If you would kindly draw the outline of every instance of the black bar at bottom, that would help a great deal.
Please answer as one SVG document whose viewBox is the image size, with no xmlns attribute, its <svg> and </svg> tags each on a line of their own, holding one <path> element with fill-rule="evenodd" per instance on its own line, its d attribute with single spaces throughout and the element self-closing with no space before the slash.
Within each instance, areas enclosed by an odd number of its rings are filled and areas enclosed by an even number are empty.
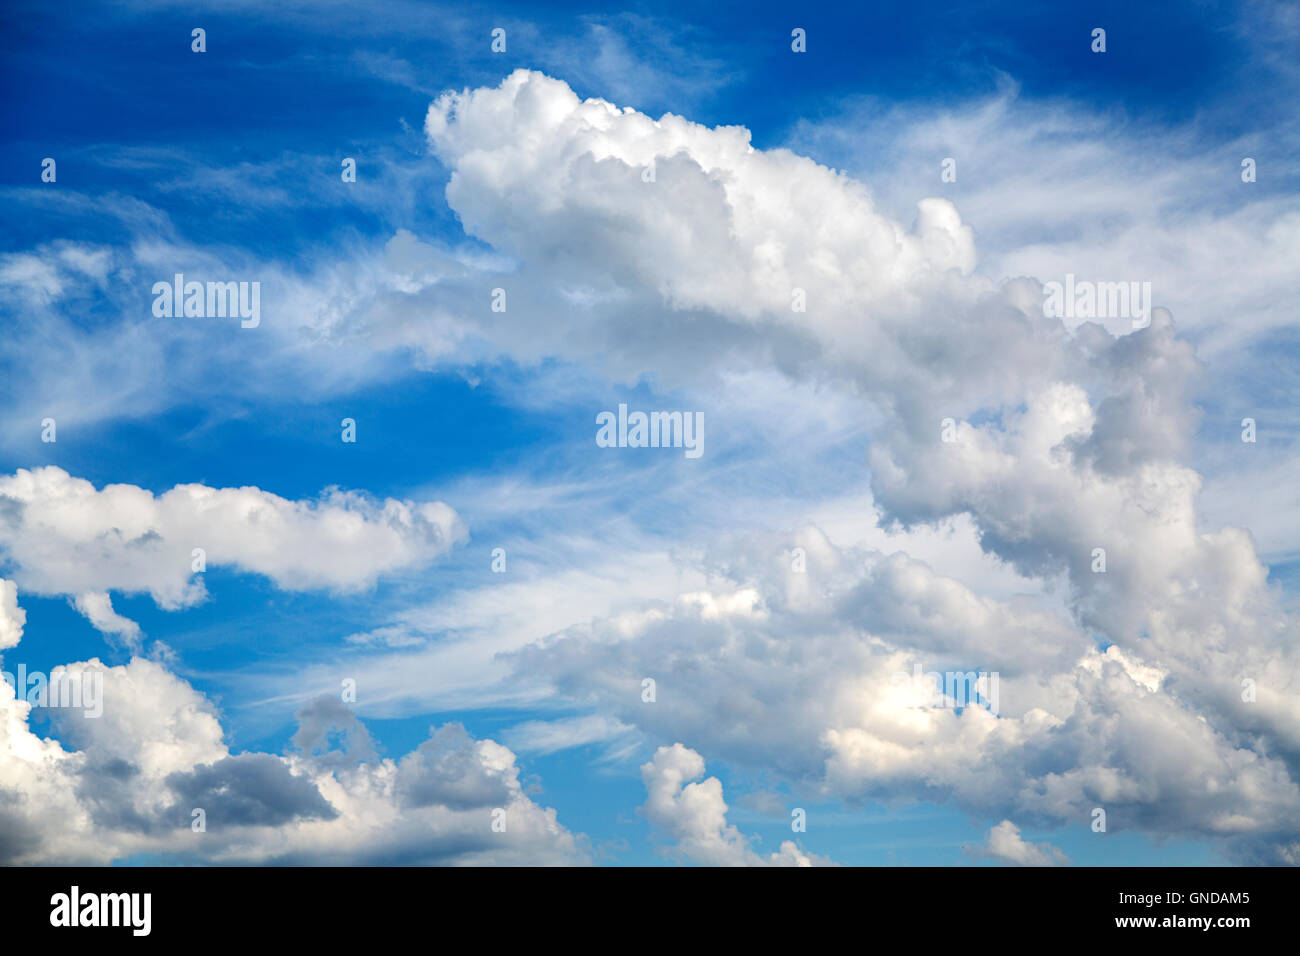
<svg viewBox="0 0 1300 956">
<path fill-rule="evenodd" d="M 1193 936 L 1222 945 L 1287 930 L 1296 878 L 1293 870 L 1262 868 L 1076 868 L 1058 869 L 946 868 L 767 870 L 620 868 L 592 870 L 372 868 L 58 868 L 0 868 L 0 917 L 11 939 L 77 936 L 80 943 L 112 937 L 126 943 L 213 943 L 276 940 L 330 943 L 438 931 L 438 942 L 453 943 L 442 931 L 458 925 L 487 943 L 494 934 L 536 942 L 616 941 L 641 936 L 671 945 L 714 938 L 731 943 L 752 935 L 765 939 L 788 930 L 795 938 L 817 929 L 864 934 L 863 938 L 968 939 L 1012 941 L 1048 933 L 1061 940 L 1101 938 L 1188 942 Z"/>
</svg>

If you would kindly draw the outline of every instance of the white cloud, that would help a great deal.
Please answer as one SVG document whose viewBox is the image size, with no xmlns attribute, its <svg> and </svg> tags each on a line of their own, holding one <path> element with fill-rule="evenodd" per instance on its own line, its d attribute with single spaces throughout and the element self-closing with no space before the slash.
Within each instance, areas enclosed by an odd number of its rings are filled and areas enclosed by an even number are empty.
<svg viewBox="0 0 1300 956">
<path fill-rule="evenodd" d="M 7 863 L 102 865 L 135 854 L 157 854 L 174 862 L 308 864 L 564 864 L 588 861 L 581 842 L 557 822 L 555 811 L 535 804 L 523 791 L 512 751 L 489 740 L 475 740 L 455 724 L 435 729 L 427 742 L 398 760 L 376 757 L 363 724 L 335 698 L 321 698 L 302 710 L 295 749 L 284 755 L 229 752 L 215 706 L 185 682 L 154 662 L 134 657 L 126 666 L 106 667 L 97 660 L 67 665 L 69 671 L 102 676 L 102 715 L 85 717 L 80 708 L 49 710 L 64 742 L 41 739 L 28 726 L 31 704 L 16 700 L 11 684 L 0 682 L 0 777 L 6 781 L 6 799 L 0 807 L 0 859 Z M 193 831 L 194 809 L 204 810 L 206 830 Z M 349 741 L 346 750 L 332 750 L 328 742 L 340 733 Z M 492 829 L 496 809 L 504 811 L 505 831 Z"/>
<path fill-rule="evenodd" d="M 516 649 L 550 627 L 558 632 L 517 657 L 527 681 L 548 680 L 565 701 L 715 757 L 762 767 L 851 799 L 949 799 L 973 812 L 1046 824 L 1081 825 L 1092 806 L 1107 805 L 1114 826 L 1221 839 L 1240 857 L 1294 860 L 1300 832 L 1295 762 L 1300 736 L 1294 620 L 1281 612 L 1247 533 L 1207 525 L 1196 510 L 1203 479 L 1184 462 L 1197 420 L 1191 403 L 1202 367 L 1164 310 L 1141 332 L 1044 319 L 1037 279 L 993 280 L 1009 272 L 1115 270 L 1172 231 L 1192 238 L 1170 245 L 1172 261 L 1199 265 L 1189 298 L 1225 314 L 1219 345 L 1242 301 L 1255 328 L 1277 325 L 1268 303 L 1293 301 L 1294 212 L 1247 204 L 1227 220 L 1195 216 L 1143 225 L 1204 163 L 1136 187 L 1153 195 L 1114 239 L 1117 259 L 1058 236 L 1045 248 L 1004 246 L 981 264 L 971 229 L 947 199 L 925 198 L 889 215 L 861 182 L 784 150 L 754 150 L 743 128 L 710 128 L 580 99 L 563 82 L 520 70 L 497 87 L 441 96 L 427 116 L 429 143 L 453 173 L 445 197 L 469 233 L 495 250 L 471 259 L 399 233 L 381 255 L 284 284 L 303 324 L 276 345 L 331 370 L 329 386 L 364 375 L 338 356 L 411 348 L 427 363 L 504 355 L 528 364 L 551 356 L 588 365 L 609 379 L 706 389 L 763 368 L 853 397 L 870 426 L 871 497 L 883 529 L 967 526 L 988 555 L 1057 597 L 990 596 L 905 554 L 850 549 L 814 529 L 714 549 L 708 583 L 665 597 L 666 572 L 618 607 L 606 594 L 558 609 L 545 581 L 468 592 L 383 638 L 463 629 L 444 684 L 469 697 L 502 673 L 490 654 Z M 59 524 L 84 496 L 110 496 L 109 514 L 162 513 L 169 494 L 192 509 L 196 492 L 97 491 L 75 485 L 59 510 L 1 540 L 22 551 L 14 577 L 21 587 L 64 593 L 147 590 L 162 604 L 193 601 L 185 558 L 162 575 L 130 549 L 148 550 L 153 520 L 82 529 Z M 339 522 L 305 520 L 288 558 L 270 553 L 258 523 L 237 525 L 226 559 L 291 587 L 355 587 L 370 579 L 361 568 L 315 559 L 322 536 L 372 569 L 398 543 L 398 564 L 426 560 L 442 546 L 409 531 L 411 504 L 392 532 L 385 507 L 275 502 L 271 514 L 328 513 Z M 890 678 L 922 656 L 924 666 L 1001 670 L 1002 714 L 920 708 Z M 708 854 L 737 851 L 708 780 L 683 804 L 695 764 L 680 753 L 653 772 L 665 821 L 678 820 Z M 1095 172 L 1112 153 L 1090 146 L 1066 151 L 1061 166 L 1088 189 L 1036 185 L 1026 196 L 1123 211 L 1136 193 Z M 1034 202 L 1012 207 L 1005 177 L 972 202 L 975 221 L 1011 232 L 1036 224 Z M 7 274 L 36 304 L 57 298 L 76 270 L 14 259 Z M 1195 235 L 1222 221 L 1245 251 L 1220 258 Z M 235 509 L 267 499 L 255 489 L 203 490 Z M 674 706 L 641 707 L 637 691 L 648 673 Z M 488 279 L 509 289 L 510 309 L 493 314 L 483 294 Z M 787 555 L 793 539 L 808 551 L 808 572 L 793 576 Z M 408 695 L 410 681 L 389 677 L 381 701 Z M 1238 264 L 1256 290 L 1217 282 Z M 978 119 L 980 138 L 1002 123 L 997 107 Z M 1085 240 L 1097 248 L 1106 223 L 1085 223 Z M 50 487 L 74 481 L 49 468 L 36 474 Z M 940 441 L 940 422 L 954 418 L 956 442 Z M 1241 701 L 1241 680 L 1257 682 L 1258 700 Z M 1180 272 L 1148 261 L 1169 288 Z M 807 292 L 808 311 L 791 310 L 794 289 Z M 578 592 L 591 576 L 574 575 L 563 594 Z M 503 594 L 518 601 L 506 611 L 488 604 Z M 174 532 L 213 531 L 180 519 Z M 1097 125 L 1069 132 L 1095 139 Z M 358 535 L 329 535 L 340 522 Z"/>
<path fill-rule="evenodd" d="M 716 777 L 704 778 L 705 762 L 698 753 L 679 744 L 658 748 L 652 760 L 640 768 L 647 791 L 647 802 L 641 810 L 649 820 L 677 842 L 673 849 L 688 860 L 710 866 L 816 866 L 833 865 L 830 860 L 805 852 L 793 841 L 783 841 L 779 849 L 765 858 L 751 848 L 749 839 L 726 820 L 727 807 L 720 782 Z"/>
<path fill-rule="evenodd" d="M 516 71 L 497 88 L 443 95 L 430 110 L 425 126 L 434 150 L 453 170 L 446 197 L 468 232 L 519 260 L 519 268 L 507 284 L 524 308 L 482 315 L 477 330 L 525 360 L 555 353 L 599 363 L 612 376 L 653 371 L 671 380 L 698 369 L 707 356 L 772 354 L 778 362 L 811 358 L 817 348 L 834 344 L 850 360 L 873 354 L 872 328 L 850 320 L 847 309 L 886 316 L 915 307 L 933 285 L 947 285 L 946 272 L 969 272 L 974 264 L 973 236 L 946 199 L 924 199 L 911 230 L 879 213 L 864 186 L 791 152 L 754 150 L 743 127 L 709 129 L 669 114 L 659 120 L 598 100 L 580 101 L 566 84 L 537 73 Z M 791 311 L 795 287 L 807 291 L 807 313 Z M 525 321 L 539 310 L 555 314 L 558 323 Z M 656 181 L 643 182 L 642 171 L 653 163 Z M 589 305 L 574 309 L 575 291 Z"/>
<path fill-rule="evenodd" d="M 141 634 L 141 630 L 138 624 L 118 614 L 113 608 L 110 595 L 105 591 L 79 593 L 74 600 L 74 605 L 78 612 L 85 616 L 94 627 L 105 634 L 121 635 L 133 649 L 138 649 Z"/>
<path fill-rule="evenodd" d="M 263 693 L 259 704 L 295 704 L 335 686 L 341 665 L 366 688 L 364 708 L 368 716 L 390 717 L 485 706 L 548 706 L 550 690 L 543 682 L 515 675 L 503 656 L 557 631 L 628 605 L 641 603 L 704 581 L 697 572 L 680 566 L 640 537 L 643 548 L 625 548 L 607 540 L 594 541 L 576 537 L 546 537 L 543 548 L 525 564 L 525 549 L 511 549 L 507 574 L 470 574 L 467 584 L 439 599 L 403 610 L 363 640 L 353 640 L 347 654 L 293 669 L 292 693 L 286 695 L 283 672 L 249 674 L 249 683 Z M 381 652 L 358 655 L 351 650 L 380 644 Z M 576 556 L 583 558 L 576 567 L 564 566 Z"/>
<path fill-rule="evenodd" d="M 438 157 L 453 170 L 445 196 L 468 232 L 515 260 L 501 280 L 517 305 L 500 314 L 470 305 L 478 336 L 524 362 L 552 355 L 597 365 L 612 379 L 651 374 L 667 385 L 716 381 L 722 370 L 769 363 L 787 374 L 855 390 L 877 419 L 869 449 L 872 494 L 883 521 L 923 526 L 969 515 L 984 548 L 1024 576 L 1062 584 L 1074 620 L 1014 598 L 994 603 L 903 556 L 873 559 L 871 579 L 857 583 L 831 559 L 840 606 L 825 607 L 825 570 L 797 584 L 730 573 L 729 587 L 572 628 L 528 659 L 567 695 L 668 740 L 706 741 L 709 752 L 794 773 L 820 769 L 827 786 L 847 794 L 946 795 L 983 812 L 1021 811 L 1066 823 L 1101 798 L 1120 802 L 1134 825 L 1159 830 L 1294 840 L 1298 802 L 1285 755 L 1300 745 L 1293 647 L 1248 535 L 1236 529 L 1201 531 L 1195 508 L 1202 478 L 1182 462 L 1197 419 L 1190 400 L 1200 365 L 1164 310 L 1155 310 L 1150 327 L 1118 336 L 1093 322 L 1070 328 L 1042 314 L 1042 288 L 1033 278 L 996 283 L 979 274 L 972 232 L 947 199 L 923 198 L 910 228 L 882 211 L 862 184 L 785 150 L 755 151 L 742 128 L 706 128 L 671 115 L 658 120 L 596 100 L 581 101 L 563 82 L 519 70 L 495 88 L 445 95 L 430 108 L 425 128 Z M 909 651 L 996 661 L 1007 676 L 1012 710 L 999 720 L 978 711 L 920 713 L 884 686 Z M 692 703 L 728 687 L 719 704 L 627 711 L 632 683 L 656 667 L 695 687 Z M 1146 748 L 1155 739 L 1217 781 L 1212 796 L 1188 793 L 1192 777 Z M 1244 675 L 1267 689 L 1249 710 L 1238 697 Z M 1141 741 L 1109 728 L 1118 717 L 1146 728 Z M 1098 662 L 1095 635 L 1123 649 Z M 807 292 L 807 312 L 790 308 L 795 288 Z M 940 441 L 940 422 L 956 421 L 954 442 Z M 1034 774 L 1026 747 L 1053 772 Z M 1099 547 L 1106 552 L 1107 572 L 1094 570 Z M 780 671 L 748 652 L 761 646 Z M 1176 803 L 1162 821 L 1152 809 Z"/>
<path fill-rule="evenodd" d="M 26 620 L 26 612 L 17 602 L 17 586 L 13 581 L 0 579 L 0 650 L 17 646 L 21 639 Z"/>
<path fill-rule="evenodd" d="M 953 197 L 967 220 L 978 225 L 981 241 L 981 271 L 993 278 L 1023 275 L 1060 281 L 1068 273 L 1094 280 L 1138 279 L 1152 282 L 1157 303 L 1173 311 L 1182 327 L 1201 340 L 1203 355 L 1239 350 L 1266 330 L 1292 324 L 1286 305 L 1300 290 L 1292 264 L 1300 242 L 1300 209 L 1294 196 L 1261 183 L 1241 183 L 1241 158 L 1271 156 L 1275 144 L 1295 138 L 1290 127 L 1276 128 L 1261 118 L 1242 139 L 1224 142 L 1217 119 L 1209 112 L 1174 130 L 1133 116 L 1097 112 L 1092 104 L 1027 97 L 1005 76 L 996 95 L 955 105 L 903 105 L 862 98 L 843 103 L 819 119 L 796 122 L 786 145 L 846 166 L 853 175 L 866 179 L 897 216 L 903 197 L 934 191 Z M 940 163 L 946 156 L 957 160 L 957 182 L 939 182 Z M 1106 323 L 1113 333 L 1127 332 L 1125 319 Z"/>
<path fill-rule="evenodd" d="M 988 858 L 1008 865 L 1019 866 L 1049 867 L 1069 865 L 1069 860 L 1062 851 L 1048 843 L 1030 843 L 1021 838 L 1019 828 L 1009 820 L 1005 820 L 990 829 L 984 846 L 974 851 L 974 855 Z"/>
<path fill-rule="evenodd" d="M 317 501 L 292 501 L 253 487 L 217 489 L 197 484 L 179 485 L 159 495 L 133 485 L 117 484 L 100 488 L 49 465 L 0 477 L 0 549 L 13 567 L 12 578 L 20 589 L 43 595 L 75 594 L 78 608 L 102 629 L 132 636 L 134 626 L 113 612 L 107 592 L 146 593 L 167 610 L 191 605 L 205 598 L 203 579 L 194 572 L 194 549 L 203 549 L 207 567 L 227 567 L 268 576 L 278 587 L 291 590 L 322 589 L 353 591 L 366 588 L 384 574 L 429 564 L 467 536 L 456 513 L 442 502 L 378 501 L 359 493 L 330 489 Z"/>
<path fill-rule="evenodd" d="M 515 655 L 516 666 L 534 679 L 549 675 L 560 697 L 634 726 L 655 742 L 676 742 L 736 765 L 771 772 L 823 796 L 853 800 L 953 802 L 972 813 L 1032 820 L 1046 826 L 1088 826 L 1094 807 L 1105 807 L 1112 830 L 1128 829 L 1222 841 L 1227 851 L 1245 859 L 1285 853 L 1300 834 L 1300 795 L 1284 753 L 1269 754 L 1263 741 L 1290 738 L 1296 727 L 1286 656 L 1242 645 L 1230 655 L 1216 649 L 1212 668 L 1191 653 L 1180 659 L 1149 640 L 1098 652 L 1090 635 L 1041 598 L 985 599 L 906 556 L 838 549 L 810 528 L 795 538 L 807 551 L 806 570 L 793 570 L 785 537 L 755 536 L 719 547 L 711 589 L 569 629 Z M 909 681 L 917 664 L 923 670 L 998 673 L 998 709 L 933 707 Z M 1253 705 L 1240 702 L 1236 677 L 1256 667 L 1267 690 Z M 648 706 L 640 697 L 642 677 L 656 679 L 657 702 Z"/>
<path fill-rule="evenodd" d="M 587 715 L 578 717 L 547 721 L 526 721 L 507 730 L 504 735 L 511 747 L 518 752 L 546 754 L 594 743 L 605 742 L 623 735 L 632 730 L 630 726 L 601 715 Z"/>
</svg>

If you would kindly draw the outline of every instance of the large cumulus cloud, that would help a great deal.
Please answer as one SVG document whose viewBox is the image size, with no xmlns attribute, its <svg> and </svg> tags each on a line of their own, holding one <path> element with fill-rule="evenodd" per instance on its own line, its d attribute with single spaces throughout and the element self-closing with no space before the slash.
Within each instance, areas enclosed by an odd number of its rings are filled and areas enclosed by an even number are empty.
<svg viewBox="0 0 1300 956">
<path fill-rule="evenodd" d="M 934 583 L 904 557 L 877 557 L 858 586 L 809 570 L 805 585 L 734 573 L 722 589 L 559 635 L 525 658 L 534 673 L 550 672 L 561 690 L 649 729 L 658 739 L 783 769 L 847 795 L 949 797 L 978 812 L 1082 824 L 1091 805 L 1118 807 L 1121 825 L 1225 838 L 1238 853 L 1294 857 L 1299 809 L 1295 620 L 1282 612 L 1246 531 L 1200 527 L 1200 476 L 1182 460 L 1198 418 L 1188 399 L 1202 367 L 1165 309 L 1155 308 L 1148 326 L 1115 334 L 1093 321 L 1071 328 L 1042 314 L 1042 286 L 1032 277 L 994 283 L 976 274 L 973 235 L 947 200 L 923 199 L 910 227 L 882 215 L 861 183 L 786 151 L 756 151 L 741 128 L 710 129 L 670 115 L 656 120 L 602 101 L 581 101 L 563 82 L 519 70 L 495 88 L 444 95 L 430 109 L 425 127 L 434 151 L 453 171 L 445 196 L 470 233 L 515 259 L 515 270 L 498 281 L 525 301 L 523 313 L 482 314 L 483 335 L 582 361 L 605 355 L 607 374 L 636 369 L 678 383 L 747 361 L 856 392 L 875 425 L 867 458 L 875 500 L 885 519 L 911 527 L 969 514 L 986 549 L 1025 575 L 1064 586 L 1070 619 L 1056 622 L 1020 605 L 992 606 L 953 582 Z M 890 687 L 888 676 L 917 652 L 1007 673 L 1005 713 L 916 709 Z M 656 670 L 688 684 L 673 706 L 639 707 L 627 690 Z M 522 330 L 534 307 L 561 317 L 541 331 Z M 794 599 L 803 587 L 827 603 L 809 618 Z M 563 293 L 579 306 L 563 312 L 546 299 Z M 806 292 L 807 312 L 791 308 L 796 288 Z"/>
<path fill-rule="evenodd" d="M 693 858 L 753 860 L 726 821 L 719 783 L 701 779 L 706 756 L 775 771 L 807 791 L 856 800 L 943 799 L 992 820 L 1084 828 L 1099 805 L 1115 828 L 1214 839 L 1239 860 L 1300 860 L 1300 726 L 1296 621 L 1279 603 L 1247 531 L 1202 527 L 1199 475 L 1183 460 L 1198 419 L 1189 399 L 1202 368 L 1165 309 L 1156 309 L 1149 327 L 1117 335 L 1095 322 L 1071 328 L 1043 316 L 1037 279 L 981 277 L 974 234 L 950 201 L 924 197 L 906 224 L 883 213 L 864 184 L 786 150 L 755 150 L 743 128 L 714 128 L 579 99 L 563 82 L 520 70 L 494 88 L 447 94 L 432 104 L 425 126 L 433 152 L 452 171 L 445 198 L 469 233 L 494 251 L 454 259 L 402 232 L 360 294 L 346 278 L 301 280 L 303 327 L 314 341 L 414 349 L 428 362 L 489 356 L 584 363 L 611 380 L 651 379 L 689 390 L 746 367 L 765 367 L 855 398 L 873 432 L 865 462 L 881 517 L 906 529 L 968 515 L 985 550 L 1062 598 L 993 600 L 908 555 L 837 548 L 816 529 L 719 543 L 704 565 L 710 587 L 562 630 L 514 658 L 518 675 L 595 712 L 601 725 L 636 727 L 660 749 L 645 771 L 649 815 Z M 231 793 L 231 821 L 260 840 L 222 846 L 218 858 L 337 859 L 431 826 L 447 840 L 418 851 L 437 858 L 477 853 L 484 835 L 455 825 L 480 800 L 520 800 L 510 751 L 443 729 L 402 761 L 380 761 L 349 714 L 321 703 L 304 711 L 298 751 L 271 761 L 230 756 L 197 704 L 184 720 L 197 728 L 161 744 L 149 736 L 158 717 L 119 715 L 126 744 L 84 743 L 84 760 L 28 733 L 17 704 L 8 710 L 9 750 L 37 783 L 74 759 L 96 788 L 50 788 L 47 805 L 84 822 L 118 809 L 111 833 L 146 834 L 179 798 Z M 283 587 L 361 587 L 381 571 L 429 559 L 457 535 L 450 514 L 426 505 L 345 498 L 293 504 L 254 489 L 177 488 L 160 496 L 116 485 L 99 491 L 52 468 L 0 480 L 0 537 L 19 589 L 72 594 L 104 628 L 118 627 L 107 592 L 146 591 L 166 607 L 197 600 L 188 549 L 209 546 L 209 560 L 263 573 Z M 926 707 L 896 675 L 918 663 L 925 669 L 999 671 L 1001 711 Z M 21 825 L 33 803 L 21 789 L 0 793 L 0 842 L 15 859 L 76 852 Z M 1004 860 L 1053 862 L 1008 823 L 994 827 L 987 852 Z M 569 853 L 563 834 L 535 808 L 522 815 L 542 850 Z M 0 643 L 15 643 L 24 625 L 12 593 L 0 590 Z M 25 266 L 20 278 L 44 298 L 57 297 L 59 282 Z M 344 752 L 323 745 L 329 727 L 347 731 Z M 643 677 L 659 680 L 656 703 L 640 699 Z M 136 794 L 136 780 L 162 781 L 157 798 Z M 507 311 L 489 309 L 492 288 L 508 290 Z M 791 547 L 805 550 L 806 569 L 792 569 Z"/>
<path fill-rule="evenodd" d="M 795 571 L 782 538 L 750 538 L 719 549 L 713 589 L 567 630 L 517 654 L 519 674 L 547 680 L 566 698 L 635 726 L 652 740 L 671 741 L 738 765 L 777 771 L 808 795 L 860 800 L 952 802 L 979 815 L 1085 830 L 1096 807 L 1106 809 L 1110 831 L 1132 829 L 1221 841 L 1227 851 L 1254 858 L 1262 840 L 1284 857 L 1300 833 L 1300 794 L 1285 754 L 1270 753 L 1251 727 L 1258 703 L 1210 712 L 1171 671 L 1118 645 L 1100 648 L 1092 635 L 1041 599 L 989 600 L 905 555 L 837 549 L 812 527 L 793 539 L 807 552 L 806 570 Z M 998 674 L 996 714 L 980 706 L 937 706 L 912 676 L 920 671 Z M 642 700 L 643 679 L 656 680 L 655 701 Z"/>
</svg>

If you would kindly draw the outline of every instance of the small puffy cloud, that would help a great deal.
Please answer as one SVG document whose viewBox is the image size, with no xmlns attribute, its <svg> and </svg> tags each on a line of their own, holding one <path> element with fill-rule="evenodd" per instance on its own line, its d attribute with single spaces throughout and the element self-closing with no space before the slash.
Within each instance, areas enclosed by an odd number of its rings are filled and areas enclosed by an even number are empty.
<svg viewBox="0 0 1300 956">
<path fill-rule="evenodd" d="M 434 730 L 429 739 L 399 761 L 396 785 L 397 792 L 405 806 L 422 807 L 437 804 L 457 809 L 504 806 L 519 788 L 518 774 L 512 751 L 490 740 L 474 741 L 461 725 L 451 724 Z"/>
<path fill-rule="evenodd" d="M 1043 867 L 1068 866 L 1070 862 L 1067 856 L 1057 848 L 1048 843 L 1030 843 L 1021 838 L 1019 828 L 1009 820 L 1005 820 L 990 829 L 985 845 L 970 852 L 976 857 L 990 859 L 1007 865 Z"/>
<path fill-rule="evenodd" d="M 716 777 L 704 778 L 705 763 L 700 754 L 678 743 L 658 748 L 652 760 L 641 767 L 641 775 L 647 791 L 647 800 L 641 811 L 648 820 L 676 842 L 673 850 L 688 860 L 710 866 L 800 866 L 833 865 L 829 860 L 803 851 L 794 841 L 784 841 L 776 852 L 764 858 L 751 848 L 749 839 L 726 820 L 727 807 L 720 782 Z"/>
<path fill-rule="evenodd" d="M 110 595 L 103 591 L 84 593 L 76 596 L 73 603 L 77 611 L 87 618 L 94 627 L 103 633 L 119 635 L 133 648 L 138 648 L 141 632 L 137 623 L 118 614 L 113 608 Z"/>
</svg>

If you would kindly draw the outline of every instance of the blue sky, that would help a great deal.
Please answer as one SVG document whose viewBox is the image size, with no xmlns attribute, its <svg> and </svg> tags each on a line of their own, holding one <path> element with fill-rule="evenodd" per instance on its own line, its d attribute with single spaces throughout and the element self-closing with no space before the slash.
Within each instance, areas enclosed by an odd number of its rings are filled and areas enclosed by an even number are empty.
<svg viewBox="0 0 1300 956">
<path fill-rule="evenodd" d="M 253 489 L 297 503 L 341 487 L 378 501 L 445 502 L 464 524 L 464 538 L 378 572 L 354 565 L 368 553 L 316 554 L 331 585 L 289 585 L 293 555 L 212 554 L 204 599 L 171 608 L 146 587 L 90 584 L 66 562 L 95 561 L 93 541 L 62 557 L 15 534 L 0 542 L 0 576 L 14 580 L 26 625 L 3 661 L 41 670 L 97 657 L 109 669 L 149 659 L 215 708 L 228 755 L 292 752 L 300 707 L 355 675 L 359 716 L 383 758 L 402 759 L 448 721 L 512 748 L 523 801 L 552 809 L 585 858 L 603 865 L 717 861 L 743 843 L 765 858 L 793 837 L 803 852 L 843 864 L 956 865 L 1038 861 L 1048 843 L 1077 865 L 1205 864 L 1290 858 L 1300 834 L 1294 684 L 1275 687 L 1260 718 L 1228 714 L 1218 691 L 1187 689 L 1200 648 L 1286 672 L 1298 564 L 1295 267 L 1299 219 L 1293 10 L 1269 4 L 1133 4 L 659 5 L 616 12 L 580 6 L 406 4 L 8 4 L 2 15 L 6 229 L 0 235 L 1 388 L 0 476 L 52 465 L 95 486 L 131 485 L 160 496 L 177 485 Z M 806 739 L 746 741 L 700 698 L 742 698 L 800 727 L 820 676 L 787 695 L 774 675 L 751 679 L 744 625 L 710 657 L 671 643 L 632 658 L 719 676 L 689 686 L 700 712 L 639 722 L 608 696 L 603 645 L 579 662 L 585 634 L 638 628 L 686 594 L 756 587 L 777 621 L 761 640 L 823 639 L 925 649 L 961 668 L 991 665 L 957 638 L 912 644 L 881 593 L 884 557 L 901 551 L 1015 618 L 1029 606 L 1142 662 L 1097 665 L 1126 683 L 1077 693 L 1122 726 L 1111 753 L 1087 754 L 1088 731 L 1033 737 L 1037 689 L 1019 697 L 1024 738 L 970 754 L 972 766 L 1022 752 L 1024 778 L 1082 791 L 1025 800 L 1016 781 L 917 768 L 961 758 L 970 742 L 921 742 L 901 765 L 853 766 L 842 713 Z M 1202 542 L 1153 571 L 1220 595 L 1261 564 L 1279 623 L 1244 619 L 1144 642 L 1145 622 L 1197 616 L 1136 570 L 1120 597 L 1077 578 L 1046 478 L 1009 467 L 991 485 L 942 483 L 909 427 L 932 408 L 926 385 L 1014 459 L 1049 370 L 1093 401 L 1095 447 L 1125 450 L 1081 465 L 1076 514 L 1139 492 L 1136 476 L 1176 489 L 1193 473 L 1202 486 L 1184 541 L 1230 524 L 1250 531 L 1249 555 Z M 897 300 L 874 285 L 888 265 L 854 271 L 842 311 L 810 334 L 744 299 L 776 265 L 732 289 L 724 265 L 709 289 L 710 197 L 749 168 L 710 172 L 692 194 L 716 127 L 743 127 L 764 156 L 804 156 L 868 190 L 875 218 L 794 229 L 776 259 L 869 256 L 877 221 L 895 222 L 940 264 Z M 425 121 L 443 91 L 495 90 L 518 68 L 657 119 L 667 112 L 698 126 L 658 162 L 670 229 L 571 156 L 514 174 L 531 117 L 461 101 L 442 140 Z M 1177 330 L 1153 344 L 1110 324 L 1106 348 L 1038 342 L 1013 358 L 1013 333 L 984 360 L 967 341 L 1003 280 L 1069 273 L 1151 279 Z M 1200 808 L 1195 777 L 1146 775 L 1126 740 L 1206 714 L 1219 737 L 1203 758 L 1246 792 L 1245 753 L 1270 755 L 1270 796 L 1229 827 L 1222 808 Z M 702 756 L 726 797 L 728 831 L 696 846 L 683 803 L 645 812 L 649 760 L 677 742 Z M 263 282 L 262 327 L 151 315 L 151 285 L 174 274 Z M 707 453 L 596 448 L 594 414 L 619 406 L 702 411 Z M 834 543 L 836 575 L 865 562 L 867 579 L 825 587 L 834 607 L 813 614 L 788 582 L 766 593 L 756 556 L 769 546 L 778 563 L 808 525 Z M 105 863 L 234 858 L 124 831 L 104 839 Z M 73 604 L 82 590 L 110 593 L 113 611 L 139 625 L 138 640 L 96 628 Z M 602 733 L 549 752 L 529 732 L 547 721 L 600 720 Z M 1056 639 L 1030 625 L 997 667 L 1050 677 L 1032 651 Z M 801 203 L 832 181 L 793 164 L 762 183 L 779 206 L 783 179 Z M 979 259 L 958 263 L 967 236 L 945 219 L 929 234 L 916 204 L 928 196 L 950 203 Z M 29 726 L 70 751 L 95 747 L 37 708 Z M 1116 826 L 1101 839 L 1077 811 L 1111 791 Z M 509 287 L 510 318 L 488 324 L 488 291 Z M 1009 849 L 989 836 L 1004 818 L 1020 828 Z M 1260 421 L 1257 444 L 1238 440 L 1245 414 Z M 808 809 L 807 833 L 790 833 L 789 808 Z M 1143 665 L 1164 672 L 1160 691 L 1143 689 Z M 791 53 L 791 28 L 807 29 L 808 53 Z M 552 862 L 547 846 L 502 861 Z M 1257 160 L 1258 181 L 1240 181 L 1241 157 Z M 57 159 L 57 182 L 40 182 L 42 158 Z M 340 181 L 342 158 L 357 159 L 357 182 Z M 40 440 L 45 415 L 58 419 L 57 442 Z M 206 53 L 190 51 L 191 28 L 206 29 Z M 1108 31 L 1104 55 L 1088 49 L 1096 26 Z M 507 52 L 490 51 L 492 28 L 507 30 Z M 958 160 L 956 183 L 937 174 L 945 156 Z M 357 442 L 340 441 L 342 419 L 357 421 Z M 490 569 L 496 547 L 509 555 L 504 575 Z M 1159 522 L 1139 547 L 1163 548 Z"/>
</svg>

